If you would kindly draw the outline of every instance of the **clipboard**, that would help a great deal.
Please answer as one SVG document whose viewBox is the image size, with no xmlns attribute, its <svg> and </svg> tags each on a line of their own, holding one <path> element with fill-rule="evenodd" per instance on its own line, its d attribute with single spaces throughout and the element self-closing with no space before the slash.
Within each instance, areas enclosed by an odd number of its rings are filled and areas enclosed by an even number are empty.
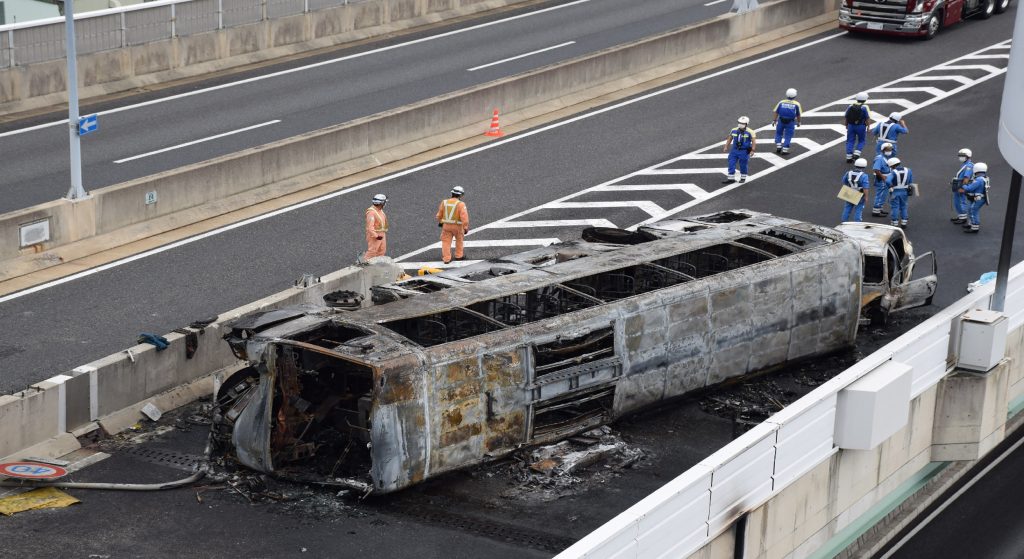
<svg viewBox="0 0 1024 559">
<path fill-rule="evenodd" d="M 850 187 L 844 184 L 837 195 L 837 198 L 854 205 L 859 204 L 864 196 L 862 191 Z"/>
</svg>

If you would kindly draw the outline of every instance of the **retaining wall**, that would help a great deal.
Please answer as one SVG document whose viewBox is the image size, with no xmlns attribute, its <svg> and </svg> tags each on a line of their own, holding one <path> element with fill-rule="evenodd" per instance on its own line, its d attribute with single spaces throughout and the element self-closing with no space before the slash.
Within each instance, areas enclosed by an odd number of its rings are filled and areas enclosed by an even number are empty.
<svg viewBox="0 0 1024 559">
<path fill-rule="evenodd" d="M 0 458 L 32 454 L 27 449 L 63 435 L 61 451 L 67 451 L 67 433 L 88 429 L 97 422 L 109 433 L 119 431 L 141 419 L 139 408 L 153 400 L 162 403 L 164 411 L 210 392 L 214 373 L 235 371 L 240 365 L 221 336 L 226 332 L 225 323 L 252 311 L 277 308 L 304 303 L 321 303 L 324 294 L 337 290 L 352 290 L 363 294 L 369 301 L 369 287 L 393 281 L 403 272 L 387 258 L 380 258 L 372 264 L 348 267 L 322 277 L 320 282 L 308 287 L 294 287 L 244 306 L 223 313 L 211 324 L 201 329 L 187 329 L 198 333 L 199 345 L 192 358 L 186 356 L 184 334 L 174 332 L 164 335 L 171 346 L 159 352 L 150 344 L 137 345 L 33 385 L 27 390 L 8 396 L 0 396 Z M 195 384 L 196 389 L 183 395 L 171 392 Z"/>
<path fill-rule="evenodd" d="M 949 462 L 971 463 L 984 455 L 1006 436 L 1008 415 L 1019 410 L 1024 399 L 1024 263 L 1011 270 L 1006 306 L 1009 328 L 1004 361 L 984 375 L 956 369 L 960 316 L 969 309 L 988 309 L 994 285 L 990 284 L 955 303 L 755 427 L 560 554 L 559 558 L 630 558 L 689 557 L 733 559 L 737 542 L 742 541 L 745 559 L 833 557 L 858 538 L 862 531 L 884 516 Z M 845 411 L 839 402 L 857 381 L 882 373 L 888 374 L 909 365 L 909 389 L 896 404 L 909 402 L 905 418 L 900 413 L 886 426 L 891 432 L 865 449 L 837 440 Z M 853 424 L 870 424 L 873 417 L 853 416 Z M 736 522 L 746 516 L 746 531 L 738 532 Z"/>
<path fill-rule="evenodd" d="M 31 208 L 0 215 L 0 261 L 7 261 L 0 273 L 0 281 L 60 263 L 67 254 L 61 251 L 83 240 L 91 240 L 97 251 L 143 238 L 234 209 L 232 198 L 269 189 L 276 195 L 314 185 L 480 134 L 493 106 L 512 113 L 595 88 L 600 85 L 648 71 L 649 79 L 678 70 L 680 60 L 702 63 L 713 53 L 730 52 L 781 37 L 831 18 L 838 5 L 838 0 L 776 0 L 748 13 L 725 15 L 685 28 L 379 114 L 222 157 L 93 191 L 90 198 L 74 202 L 62 199 Z M 24 224 L 48 220 L 52 237 L 48 241 L 22 246 L 19 230 Z M 148 192 L 156 192 L 157 202 L 146 204 Z"/>
</svg>

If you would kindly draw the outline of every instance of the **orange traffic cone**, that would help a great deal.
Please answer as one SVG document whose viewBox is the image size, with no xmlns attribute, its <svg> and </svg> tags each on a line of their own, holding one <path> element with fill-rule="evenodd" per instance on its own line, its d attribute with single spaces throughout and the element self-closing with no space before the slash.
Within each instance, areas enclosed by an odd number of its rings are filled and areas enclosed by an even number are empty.
<svg viewBox="0 0 1024 559">
<path fill-rule="evenodd" d="M 493 115 L 491 121 L 490 128 L 485 132 L 485 136 L 496 137 L 501 137 L 505 134 L 500 130 L 499 119 L 499 111 L 496 107 L 493 111 Z"/>
</svg>

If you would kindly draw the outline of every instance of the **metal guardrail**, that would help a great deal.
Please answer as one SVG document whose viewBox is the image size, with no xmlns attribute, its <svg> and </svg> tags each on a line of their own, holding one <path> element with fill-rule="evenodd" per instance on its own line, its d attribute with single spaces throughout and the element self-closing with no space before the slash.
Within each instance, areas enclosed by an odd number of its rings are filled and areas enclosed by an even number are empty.
<svg viewBox="0 0 1024 559">
<path fill-rule="evenodd" d="M 369 2 L 374 0 L 160 0 L 134 5 L 75 14 L 78 55 L 87 54 L 224 29 L 341 6 Z M 0 69 L 65 58 L 65 34 L 63 18 L 48 18 L 40 20 L 10 24 L 0 26 Z"/>
</svg>

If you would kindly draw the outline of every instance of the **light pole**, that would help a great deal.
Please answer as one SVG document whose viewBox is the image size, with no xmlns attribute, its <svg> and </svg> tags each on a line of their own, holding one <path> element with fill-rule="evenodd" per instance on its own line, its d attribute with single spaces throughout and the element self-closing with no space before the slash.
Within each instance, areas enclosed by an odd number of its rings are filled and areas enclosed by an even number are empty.
<svg viewBox="0 0 1024 559">
<path fill-rule="evenodd" d="M 1013 240 L 1022 180 L 1021 174 L 1024 170 L 1024 110 L 1019 103 L 1024 93 L 1024 34 L 1024 10 L 1017 11 L 1002 99 L 998 132 L 998 147 L 1003 157 L 1012 168 L 1007 210 L 997 271 L 996 285 L 992 299 L 991 310 L 1004 311 Z"/>
<path fill-rule="evenodd" d="M 77 69 L 73 8 L 73 0 L 64 0 L 66 37 L 68 106 L 68 124 L 70 147 L 70 171 L 71 185 L 66 197 L 71 200 L 77 200 L 87 197 L 82 184 L 81 153 L 81 146 L 79 134 L 79 109 Z"/>
</svg>

